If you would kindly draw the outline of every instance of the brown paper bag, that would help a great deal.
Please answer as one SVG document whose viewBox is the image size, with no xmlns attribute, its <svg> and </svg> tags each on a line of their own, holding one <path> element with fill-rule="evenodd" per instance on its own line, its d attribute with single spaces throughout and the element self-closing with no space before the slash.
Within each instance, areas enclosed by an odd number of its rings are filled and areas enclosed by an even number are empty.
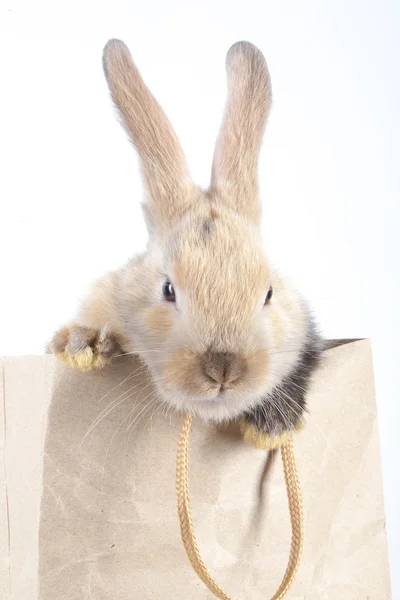
<svg viewBox="0 0 400 600">
<path fill-rule="evenodd" d="M 82 374 L 55 363 L 52 356 L 3 360 L 3 411 L 0 421 L 3 458 L 0 462 L 0 597 L 16 600 L 151 600 L 211 600 L 212 596 L 193 572 L 181 545 L 175 500 L 175 453 L 182 417 L 168 413 L 153 398 L 152 389 L 143 376 L 144 369 L 131 359 L 121 359 L 102 372 Z M 326 351 L 324 364 L 318 372 L 309 397 L 310 418 L 307 427 L 296 438 L 295 447 L 303 492 L 305 537 L 302 563 L 288 597 L 294 600 L 384 600 L 390 598 L 390 590 L 372 362 L 369 340 L 340 344 Z M 290 538 L 288 507 L 280 460 L 244 444 L 236 427 L 221 429 L 195 422 L 190 446 L 190 484 L 193 516 L 201 553 L 216 580 L 234 600 L 264 600 L 274 593 L 286 567 Z"/>
</svg>

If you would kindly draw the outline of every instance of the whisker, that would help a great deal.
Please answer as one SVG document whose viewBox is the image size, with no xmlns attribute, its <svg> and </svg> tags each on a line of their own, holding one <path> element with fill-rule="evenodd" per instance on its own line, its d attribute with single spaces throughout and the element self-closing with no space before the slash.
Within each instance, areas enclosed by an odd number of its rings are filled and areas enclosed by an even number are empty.
<svg viewBox="0 0 400 600">
<path fill-rule="evenodd" d="M 269 400 L 274 407 L 279 413 L 282 417 L 283 421 L 287 428 L 288 429 L 290 429 L 290 424 L 288 421 L 287 417 L 282 411 L 279 406 L 275 401 L 273 397 L 270 397 Z"/>
<path fill-rule="evenodd" d="M 137 426 L 149 409 L 154 403 L 156 399 L 153 395 L 150 399 L 150 400 L 141 411 L 140 411 L 129 425 L 127 429 L 127 432 L 132 430 Z M 148 397 L 147 395 L 146 400 Z"/>
<path fill-rule="evenodd" d="M 131 413 L 127 413 L 129 414 L 123 419 L 113 435 L 110 442 L 106 452 L 102 475 L 101 492 L 103 493 L 104 484 L 105 470 L 109 452 L 111 448 L 112 443 L 117 434 L 119 430 L 122 426 L 124 422 L 128 419 Z"/>
<path fill-rule="evenodd" d="M 123 397 L 131 392 L 143 382 L 138 382 L 138 383 L 118 396 L 118 398 L 113 400 L 94 420 L 92 424 L 88 429 L 83 438 L 78 448 L 78 452 L 80 450 L 84 442 L 88 435 L 92 432 L 94 428 L 98 426 L 100 422 L 110 414 L 110 413 L 127 399 L 127 397 Z"/>
<path fill-rule="evenodd" d="M 103 490 L 104 479 L 105 473 L 106 465 L 108 457 L 113 441 L 124 423 L 129 419 L 134 411 L 139 405 L 135 405 L 129 413 L 123 419 L 113 435 L 111 439 L 106 452 L 104 464 L 103 468 L 102 481 L 102 492 Z M 146 404 L 144 408 L 140 411 L 139 415 L 143 413 L 143 411 L 149 407 L 154 400 L 153 397 L 148 404 Z M 140 402 L 141 406 L 146 400 L 150 394 L 149 394 Z"/>
<path fill-rule="evenodd" d="M 126 377 L 119 383 L 110 390 L 104 395 L 100 398 L 99 403 L 100 403 L 110 394 L 114 391 L 119 388 L 127 381 L 136 374 L 139 370 L 145 368 L 142 365 L 138 367 Z"/>
<path fill-rule="evenodd" d="M 279 396 L 279 400 L 283 402 L 296 416 L 296 417 L 300 419 L 302 417 L 303 413 L 303 411 L 299 412 L 294 409 L 296 408 L 286 400 L 284 396 L 280 395 Z"/>
</svg>

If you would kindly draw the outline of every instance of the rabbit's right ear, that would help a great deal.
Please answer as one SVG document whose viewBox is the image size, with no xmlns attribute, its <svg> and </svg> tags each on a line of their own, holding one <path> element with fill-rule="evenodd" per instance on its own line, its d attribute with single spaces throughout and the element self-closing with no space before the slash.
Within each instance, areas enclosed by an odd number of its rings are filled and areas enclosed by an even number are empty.
<svg viewBox="0 0 400 600">
<path fill-rule="evenodd" d="M 228 51 L 226 63 L 228 78 L 228 96 L 225 113 L 216 146 L 212 171 L 211 192 L 216 194 L 228 205 L 237 212 L 256 222 L 260 219 L 260 207 L 258 197 L 258 160 L 263 136 L 272 100 L 272 94 L 269 73 L 264 56 L 255 46 L 247 42 L 237 42 Z"/>
<path fill-rule="evenodd" d="M 145 207 L 146 218 L 151 226 L 166 225 L 172 220 L 185 212 L 189 206 L 193 184 L 186 163 L 185 157 L 172 127 L 161 108 L 145 84 L 132 59 L 129 50 L 123 42 L 113 39 L 108 42 L 103 51 L 103 67 L 113 101 L 118 109 L 122 122 L 139 154 L 147 192 Z"/>
</svg>

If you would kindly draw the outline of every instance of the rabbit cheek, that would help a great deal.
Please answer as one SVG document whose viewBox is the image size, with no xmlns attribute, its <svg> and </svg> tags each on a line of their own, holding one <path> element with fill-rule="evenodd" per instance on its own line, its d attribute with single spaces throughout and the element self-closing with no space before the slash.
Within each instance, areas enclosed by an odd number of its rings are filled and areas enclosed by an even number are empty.
<svg viewBox="0 0 400 600">
<path fill-rule="evenodd" d="M 156 333 L 164 333 L 168 332 L 171 328 L 173 324 L 173 316 L 171 313 L 171 306 L 161 305 L 162 304 L 153 306 L 146 311 L 146 323 L 150 330 Z"/>
<path fill-rule="evenodd" d="M 268 380 L 270 364 L 270 359 L 268 349 L 262 349 L 257 352 L 252 354 L 247 360 L 248 375 L 246 382 L 246 387 L 248 392 L 251 393 L 257 390 L 262 386 L 265 386 L 265 384 Z"/>
<path fill-rule="evenodd" d="M 201 370 L 197 356 L 187 349 L 181 348 L 171 354 L 164 369 L 165 385 L 171 390 L 184 390 L 185 394 L 191 396 L 198 396 L 203 391 L 199 389 L 199 381 L 201 381 Z"/>
<path fill-rule="evenodd" d="M 283 309 L 278 306 L 271 306 L 269 318 L 269 330 L 273 339 L 271 340 L 273 346 L 275 350 L 282 348 L 285 342 L 287 336 L 288 322 L 289 317 L 288 316 Z"/>
</svg>

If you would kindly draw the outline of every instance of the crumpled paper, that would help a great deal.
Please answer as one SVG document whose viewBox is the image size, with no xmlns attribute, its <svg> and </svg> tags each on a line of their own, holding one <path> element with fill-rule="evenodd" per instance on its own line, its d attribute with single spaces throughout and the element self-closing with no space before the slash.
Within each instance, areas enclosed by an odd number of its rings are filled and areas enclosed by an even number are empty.
<svg viewBox="0 0 400 600">
<path fill-rule="evenodd" d="M 101 372 L 82 374 L 56 363 L 53 357 L 3 359 L 3 414 L 0 418 L 0 597 L 15 600 L 178 600 L 205 600 L 213 597 L 191 569 L 181 543 L 175 501 L 175 453 L 183 417 L 169 412 L 157 400 L 144 368 L 134 358 L 123 358 Z M 323 364 L 316 376 L 308 400 L 310 415 L 306 428 L 296 436 L 295 448 L 303 492 L 305 539 L 301 565 L 287 598 L 294 600 L 389 600 L 390 589 L 372 360 L 369 340 L 341 344 L 325 352 Z M 286 569 L 290 540 L 290 523 L 280 455 L 262 452 L 244 444 L 236 425 L 221 429 L 195 421 L 190 444 L 190 485 L 193 519 L 202 557 L 220 586 L 235 600 L 264 600 L 274 594 Z"/>
</svg>

